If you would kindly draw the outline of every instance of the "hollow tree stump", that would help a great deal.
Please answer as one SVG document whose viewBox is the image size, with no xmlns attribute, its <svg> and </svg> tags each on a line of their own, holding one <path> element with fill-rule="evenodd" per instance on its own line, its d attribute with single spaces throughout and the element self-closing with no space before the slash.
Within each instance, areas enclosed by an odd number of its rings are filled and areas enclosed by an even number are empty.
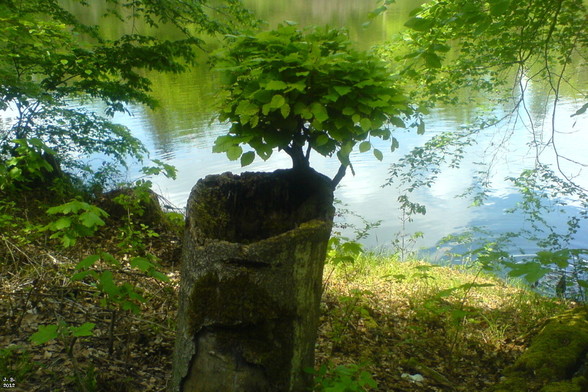
<svg viewBox="0 0 588 392">
<path fill-rule="evenodd" d="M 309 391 L 312 385 L 312 376 L 304 370 L 314 366 L 314 348 L 318 326 L 323 266 L 333 218 L 333 193 L 330 180 L 309 168 L 305 171 L 279 170 L 273 173 L 245 173 L 239 176 L 228 173 L 200 180 L 192 190 L 187 207 L 187 222 L 183 248 L 177 333 L 172 376 L 172 392 L 252 392 Z"/>
</svg>

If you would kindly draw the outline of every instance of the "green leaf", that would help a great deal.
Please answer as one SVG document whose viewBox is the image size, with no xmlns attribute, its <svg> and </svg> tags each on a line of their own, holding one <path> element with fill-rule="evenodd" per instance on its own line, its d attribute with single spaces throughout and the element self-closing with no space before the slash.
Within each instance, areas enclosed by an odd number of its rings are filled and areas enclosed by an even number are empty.
<svg viewBox="0 0 588 392">
<path fill-rule="evenodd" d="M 138 269 L 144 272 L 145 272 L 154 267 L 153 263 L 147 259 L 143 257 L 136 257 L 130 260 L 130 266 Z"/>
<path fill-rule="evenodd" d="M 235 114 L 238 115 L 253 116 L 251 115 L 257 114 L 259 110 L 259 106 L 254 103 L 250 101 L 241 101 L 235 110 Z"/>
<path fill-rule="evenodd" d="M 109 253 L 106 252 L 102 252 L 101 255 L 102 260 L 107 263 L 114 266 L 119 267 L 121 266 L 121 263 L 113 256 Z"/>
<path fill-rule="evenodd" d="M 360 120 L 360 124 L 361 128 L 365 131 L 367 131 L 371 130 L 372 126 L 372 122 L 367 118 L 366 119 L 365 117 Z"/>
<path fill-rule="evenodd" d="M 68 248 L 71 246 L 75 245 L 77 241 L 76 237 L 71 236 L 66 234 L 64 234 L 61 238 L 62 245 L 64 248 Z M 53 235 L 49 238 L 58 238 L 54 235 Z"/>
<path fill-rule="evenodd" d="M 156 279 L 160 281 L 167 282 L 171 281 L 170 280 L 170 278 L 166 275 L 158 271 L 154 270 L 153 270 L 149 272 L 149 275 Z"/>
<path fill-rule="evenodd" d="M 262 107 L 262 114 L 266 116 L 268 115 L 272 108 L 270 103 L 266 104 L 265 103 Z"/>
<path fill-rule="evenodd" d="M 341 96 L 345 95 L 351 92 L 352 90 L 352 88 L 348 86 L 333 86 L 334 90 Z"/>
<path fill-rule="evenodd" d="M 315 102 L 310 105 L 310 110 L 314 116 L 318 121 L 322 122 L 326 121 L 329 117 L 328 113 L 325 107 L 321 104 L 317 102 Z"/>
<path fill-rule="evenodd" d="M 306 84 L 304 81 L 301 81 L 287 85 L 290 90 L 293 89 L 297 90 L 300 92 L 304 92 L 306 88 Z"/>
<path fill-rule="evenodd" d="M 397 117 L 392 117 L 391 119 L 390 117 L 390 122 L 395 126 L 401 128 L 406 128 L 406 125 L 403 120 Z"/>
<path fill-rule="evenodd" d="M 433 23 L 431 20 L 416 16 L 411 18 L 404 24 L 404 26 L 417 31 L 426 31 L 430 29 L 432 27 Z"/>
<path fill-rule="evenodd" d="M 569 117 L 572 117 L 580 115 L 585 113 L 588 108 L 588 103 L 586 103 L 572 115 Z"/>
<path fill-rule="evenodd" d="M 89 211 L 82 213 L 79 217 L 80 223 L 86 227 L 90 228 L 94 228 L 97 226 L 101 226 L 105 225 L 105 222 L 97 215 L 94 212 Z"/>
<path fill-rule="evenodd" d="M 84 270 L 86 271 L 82 271 L 73 275 L 72 275 L 70 279 L 73 281 L 78 281 L 82 280 L 88 276 L 92 276 L 93 278 L 97 278 L 97 275 L 95 271 L 93 270 Z"/>
<path fill-rule="evenodd" d="M 112 271 L 107 270 L 102 273 L 99 277 L 100 287 L 101 285 L 101 291 L 113 297 L 120 293 L 119 287 L 114 283 Z"/>
<path fill-rule="evenodd" d="M 71 226 L 72 222 L 71 218 L 67 217 L 61 217 L 51 225 L 51 229 L 54 230 L 61 230 L 65 228 L 67 228 Z"/>
<path fill-rule="evenodd" d="M 269 103 L 271 109 L 278 109 L 282 107 L 286 102 L 285 98 L 281 95 L 278 94 L 273 96 L 271 101 L 270 104 Z"/>
<path fill-rule="evenodd" d="M 426 65 L 431 68 L 440 68 L 442 65 L 440 57 L 435 53 L 433 52 L 426 52 L 422 55 Z"/>
<path fill-rule="evenodd" d="M 266 160 L 270 158 L 273 152 L 273 151 L 272 147 L 266 144 L 260 144 L 262 145 L 255 146 L 256 151 L 259 156 L 264 160 Z"/>
<path fill-rule="evenodd" d="M 266 90 L 283 90 L 287 88 L 288 86 L 285 82 L 278 80 L 273 80 L 269 82 L 265 87 Z"/>
<path fill-rule="evenodd" d="M 394 152 L 398 147 L 399 149 L 399 143 L 397 139 L 393 137 L 392 139 L 391 146 L 391 152 Z"/>
<path fill-rule="evenodd" d="M 517 264 L 508 264 L 512 269 L 507 273 L 511 276 L 516 277 L 524 276 L 529 283 L 533 283 L 537 281 L 551 271 L 551 269 L 542 267 L 540 262 L 528 262 L 527 263 Z"/>
<path fill-rule="evenodd" d="M 328 136 L 324 134 L 321 134 L 317 136 L 315 143 L 316 146 L 320 146 L 324 145 L 329 142 L 329 138 Z"/>
<path fill-rule="evenodd" d="M 371 148 L 371 144 L 369 141 L 365 141 L 361 143 L 360 143 L 359 147 L 359 151 L 362 153 L 370 150 Z"/>
<path fill-rule="evenodd" d="M 505 14 L 509 7 L 510 7 L 511 1 L 512 0 L 491 0 L 489 1 L 490 5 L 490 12 L 492 16 L 499 16 Z"/>
<path fill-rule="evenodd" d="M 286 102 L 285 104 L 281 106 L 280 110 L 282 115 L 284 119 L 288 117 L 290 113 L 290 104 L 289 106 Z"/>
<path fill-rule="evenodd" d="M 30 341 L 35 344 L 43 344 L 52 340 L 58 337 L 58 333 L 59 325 L 42 325 L 38 327 L 38 331 L 30 337 Z"/>
<path fill-rule="evenodd" d="M 417 128 L 417 134 L 420 135 L 424 134 L 425 132 L 425 125 L 424 121 L 420 121 Z"/>
<path fill-rule="evenodd" d="M 345 107 L 343 110 L 343 115 L 350 116 L 354 114 L 355 114 L 355 109 L 351 107 Z"/>
<path fill-rule="evenodd" d="M 243 152 L 242 147 L 238 145 L 235 145 L 231 146 L 227 149 L 226 154 L 229 160 L 233 161 L 239 159 Z"/>
<path fill-rule="evenodd" d="M 85 258 L 76 265 L 75 268 L 77 270 L 84 269 L 88 268 L 92 266 L 100 259 L 100 255 L 91 255 Z"/>
<path fill-rule="evenodd" d="M 374 156 L 380 161 L 384 160 L 383 159 L 383 153 L 379 150 L 374 148 L 373 151 Z"/>
<path fill-rule="evenodd" d="M 71 334 L 74 336 L 79 337 L 88 336 L 92 336 L 93 334 L 92 330 L 94 329 L 95 325 L 96 324 L 92 323 L 87 322 L 77 327 L 70 327 Z"/>
<path fill-rule="evenodd" d="M 255 153 L 252 151 L 248 151 L 241 155 L 241 167 L 244 167 L 249 165 L 254 161 L 255 157 Z"/>
</svg>

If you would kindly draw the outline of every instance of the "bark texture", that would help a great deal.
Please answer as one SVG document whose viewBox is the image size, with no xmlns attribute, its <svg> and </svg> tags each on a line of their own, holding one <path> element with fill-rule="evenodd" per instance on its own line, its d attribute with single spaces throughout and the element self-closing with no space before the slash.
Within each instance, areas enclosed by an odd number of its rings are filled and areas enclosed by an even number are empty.
<svg viewBox="0 0 588 392">
<path fill-rule="evenodd" d="M 273 173 L 245 173 L 239 176 L 228 173 L 218 176 L 209 176 L 199 181 L 193 189 L 188 202 L 187 221 L 182 259 L 178 325 L 172 377 L 172 392 L 253 392 L 308 391 L 313 379 L 303 370 L 314 366 L 314 347 L 318 325 L 323 265 L 333 217 L 333 194 L 330 180 L 308 168 L 304 171 L 280 170 Z"/>
</svg>

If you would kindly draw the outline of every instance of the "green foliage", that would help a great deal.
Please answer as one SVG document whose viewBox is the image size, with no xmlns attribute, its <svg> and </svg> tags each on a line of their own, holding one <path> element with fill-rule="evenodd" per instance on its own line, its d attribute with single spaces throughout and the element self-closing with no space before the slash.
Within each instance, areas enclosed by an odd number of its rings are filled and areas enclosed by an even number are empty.
<svg viewBox="0 0 588 392">
<path fill-rule="evenodd" d="M 91 236 L 97 231 L 99 227 L 105 225 L 103 218 L 109 216 L 106 212 L 98 207 L 92 205 L 78 200 L 73 200 L 69 202 L 58 206 L 52 207 L 47 210 L 47 214 L 60 216 L 58 218 L 41 229 L 54 232 L 49 238 L 57 238 L 61 240 L 63 246 L 67 248 L 75 244 L 78 238 L 83 237 Z"/>
<path fill-rule="evenodd" d="M 12 141 L 16 144 L 14 149 L 15 155 L 11 158 L 6 160 L 6 166 L 2 170 L 0 180 L 0 190 L 4 190 L 17 183 L 25 183 L 34 180 L 42 180 L 44 176 L 54 170 L 52 166 L 43 158 L 43 154 L 53 154 L 53 151 L 44 144 L 40 139 L 33 138 L 28 140 L 24 139 L 17 139 Z"/>
<path fill-rule="evenodd" d="M 35 344 L 44 344 L 56 340 L 63 345 L 72 364 L 75 375 L 75 379 L 81 391 L 88 392 L 94 389 L 88 389 L 88 386 L 95 384 L 93 376 L 92 368 L 82 376 L 82 372 L 74 355 L 74 345 L 79 338 L 93 336 L 93 330 L 96 324 L 87 322 L 77 326 L 73 326 L 62 320 L 56 324 L 39 326 L 38 331 L 30 337 L 30 341 Z"/>
<path fill-rule="evenodd" d="M 4 377 L 11 377 L 16 380 L 20 380 L 26 377 L 31 372 L 35 370 L 40 365 L 31 359 L 31 354 L 27 352 L 24 348 L 14 345 L 13 345 L 0 349 L 0 374 Z"/>
<path fill-rule="evenodd" d="M 437 102 L 458 102 L 458 89 L 469 88 L 495 95 L 497 88 L 513 86 L 512 82 L 505 75 L 505 71 L 517 67 L 515 78 L 518 83 L 523 78 L 550 85 L 554 93 L 558 92 L 558 80 L 568 71 L 566 67 L 577 60 L 573 56 L 586 54 L 588 35 L 585 28 L 586 10 L 584 0 L 527 0 L 521 1 L 499 0 L 486 1 L 454 0 L 447 1 L 435 0 L 427 2 L 414 10 L 405 25 L 409 29 L 398 44 L 390 48 L 389 56 L 406 64 L 403 73 L 415 85 L 414 94 L 421 97 L 424 104 L 429 106 Z M 384 7 L 391 2 L 384 0 Z"/>
<path fill-rule="evenodd" d="M 366 297 L 374 294 L 368 290 L 351 289 L 348 294 L 339 296 L 338 300 L 341 306 L 333 310 L 333 314 L 336 321 L 332 324 L 332 330 L 329 337 L 336 346 L 344 346 L 347 338 L 347 333 L 350 329 L 354 329 L 358 327 L 360 323 L 370 328 L 376 327 L 377 323 L 371 314 L 371 310 Z"/>
<path fill-rule="evenodd" d="M 109 269 L 94 269 L 95 264 L 100 261 L 107 265 L 120 269 L 123 265 L 119 261 L 110 254 L 104 252 L 99 254 L 91 255 L 80 261 L 75 268 L 78 272 L 73 275 L 71 279 L 75 281 L 85 279 L 89 277 L 93 278 L 94 283 L 103 296 L 101 301 L 102 305 L 106 307 L 110 304 L 114 304 L 122 310 L 130 310 L 135 313 L 140 313 L 139 304 L 145 302 L 145 298 L 137 292 L 137 287 L 128 282 L 117 283 L 114 278 L 113 270 Z M 136 260 L 134 259 L 129 262 L 132 266 L 145 271 L 155 271 L 155 266 L 140 259 Z"/>
<path fill-rule="evenodd" d="M 336 367 L 323 365 L 317 370 L 310 371 L 315 377 L 315 391 L 320 392 L 359 392 L 368 391 L 378 386 L 377 382 L 373 379 L 371 374 L 356 364 L 351 364 L 347 365 L 340 365 Z"/>
<path fill-rule="evenodd" d="M 91 323 L 85 323 L 76 327 L 69 325 L 66 322 L 62 321 L 60 323 L 49 325 L 42 325 L 38 327 L 38 331 L 30 337 L 31 342 L 38 344 L 44 344 L 55 339 L 66 340 L 75 337 L 84 337 L 93 336 L 93 331 L 95 324 Z"/>
<path fill-rule="evenodd" d="M 353 264 L 355 260 L 363 251 L 363 246 L 359 242 L 351 241 L 344 237 L 332 236 L 329 240 L 328 245 L 327 258 L 327 262 L 332 263 L 335 265 L 340 264 Z"/>
<path fill-rule="evenodd" d="M 242 145 L 249 145 L 261 159 L 268 159 L 276 148 L 289 154 L 295 167 L 308 167 L 310 149 L 326 157 L 336 154 L 343 167 L 349 166 L 349 155 L 358 142 L 361 153 L 372 150 L 377 159 L 382 159 L 382 152 L 372 147 L 372 138 L 388 139 L 394 145 L 390 124 L 404 128 L 406 121 L 413 118 L 414 112 L 384 63 L 374 55 L 353 49 L 345 31 L 326 28 L 299 29 L 294 25 L 281 25 L 275 30 L 249 35 L 229 36 L 229 45 L 214 56 L 214 67 L 223 73 L 223 93 L 219 119 L 230 124 L 229 133 L 215 140 L 214 152 L 225 152 L 230 160 L 240 159 L 243 167 L 254 160 L 253 151 L 244 152 Z"/>
<path fill-rule="evenodd" d="M 132 136 L 128 129 L 71 103 L 98 100 L 104 103 L 107 118 L 117 112 L 126 112 L 128 103 L 138 103 L 153 107 L 157 104 L 150 95 L 151 83 L 144 71 L 181 72 L 195 60 L 197 48 L 205 43 L 198 34 L 228 33 L 236 26 L 252 23 L 252 18 L 237 0 L 225 0 L 213 6 L 206 1 L 190 2 L 175 0 L 163 2 L 141 1 L 102 1 L 104 17 L 113 18 L 121 24 L 132 23 L 134 31 L 113 36 L 112 32 L 102 31 L 98 25 L 86 24 L 72 13 L 68 7 L 85 9 L 91 2 L 76 0 L 66 6 L 58 0 L 33 0 L 19 1 L 7 0 L 0 5 L 0 110 L 10 108 L 15 115 L 14 121 L 5 123 L 0 128 L 0 160 L 9 162 L 11 176 L 35 176 L 40 168 L 49 169 L 25 147 L 37 148 L 39 140 L 51 149 L 57 163 L 74 172 L 92 170 L 78 157 L 94 155 L 107 156 L 120 165 L 129 157 L 141 159 L 145 152 L 141 142 Z M 158 39 L 155 34 L 162 25 L 174 25 L 180 33 L 174 39 Z"/>
</svg>

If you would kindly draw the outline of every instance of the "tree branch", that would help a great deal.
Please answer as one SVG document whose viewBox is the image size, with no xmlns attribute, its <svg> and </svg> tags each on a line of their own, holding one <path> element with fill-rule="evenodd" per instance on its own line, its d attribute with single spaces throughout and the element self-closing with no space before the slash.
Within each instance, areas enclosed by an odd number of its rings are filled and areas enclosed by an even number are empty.
<svg viewBox="0 0 588 392">
<path fill-rule="evenodd" d="M 345 175 L 348 164 L 341 164 L 338 170 L 338 171 L 331 181 L 333 189 L 335 189 Z"/>
</svg>

